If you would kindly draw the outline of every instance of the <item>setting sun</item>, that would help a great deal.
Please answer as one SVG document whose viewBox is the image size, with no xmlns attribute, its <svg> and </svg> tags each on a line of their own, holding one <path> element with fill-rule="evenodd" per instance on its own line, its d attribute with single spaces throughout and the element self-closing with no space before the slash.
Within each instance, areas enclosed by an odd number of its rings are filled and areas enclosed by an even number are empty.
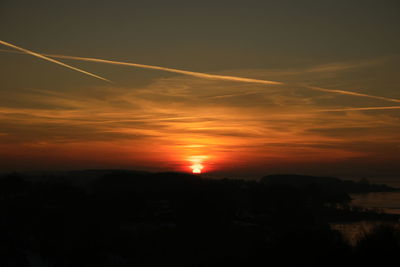
<svg viewBox="0 0 400 267">
<path fill-rule="evenodd" d="M 189 167 L 193 168 L 192 169 L 192 173 L 197 174 L 199 174 L 203 171 L 201 170 L 205 167 L 202 164 L 198 163 L 196 164 L 195 164 Z"/>
<path fill-rule="evenodd" d="M 203 161 L 209 157 L 206 156 L 192 156 L 188 158 L 188 162 L 189 161 L 193 164 L 189 167 L 192 169 L 192 173 L 195 174 L 200 174 L 204 168 Z"/>
</svg>

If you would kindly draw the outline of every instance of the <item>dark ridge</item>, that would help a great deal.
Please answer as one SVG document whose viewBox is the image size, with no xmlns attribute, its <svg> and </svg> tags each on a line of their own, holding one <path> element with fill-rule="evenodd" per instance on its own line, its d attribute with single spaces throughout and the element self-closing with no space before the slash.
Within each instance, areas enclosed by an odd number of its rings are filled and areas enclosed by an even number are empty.
<svg viewBox="0 0 400 267">
<path fill-rule="evenodd" d="M 366 264 L 370 261 L 377 267 L 381 256 L 388 261 L 397 260 L 400 238 L 397 230 L 377 230 L 367 234 L 352 248 L 339 232 L 330 228 L 330 223 L 338 221 L 376 220 L 396 224 L 400 216 L 352 208 L 347 192 L 349 184 L 337 178 L 288 175 L 267 176 L 258 181 L 249 181 L 234 179 L 207 179 L 197 175 L 171 172 L 156 173 L 126 170 L 84 170 L 86 171 L 46 172 L 41 174 L 11 173 L 0 177 L 0 266 L 40 266 L 59 267 L 76 266 L 80 267 L 133 266 L 332 266 Z M 379 250 L 372 256 L 373 248 L 385 248 Z"/>
</svg>

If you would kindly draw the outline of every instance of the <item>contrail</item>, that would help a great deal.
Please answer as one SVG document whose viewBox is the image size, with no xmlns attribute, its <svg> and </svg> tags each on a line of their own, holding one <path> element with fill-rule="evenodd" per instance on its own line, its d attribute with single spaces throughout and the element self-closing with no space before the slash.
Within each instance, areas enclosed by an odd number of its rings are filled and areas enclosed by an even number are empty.
<svg viewBox="0 0 400 267">
<path fill-rule="evenodd" d="M 56 60 L 48 57 L 45 55 L 40 54 L 21 47 L 16 46 L 7 42 L 0 40 L 0 44 L 13 48 L 22 52 L 28 54 L 32 55 L 57 64 L 68 68 L 74 70 L 91 76 L 108 82 L 112 82 L 111 81 L 105 78 L 101 77 L 97 75 L 83 70 L 66 64 Z"/>
<path fill-rule="evenodd" d="M 141 68 L 158 70 L 176 73 L 201 78 L 218 80 L 222 80 L 240 82 L 252 83 L 274 85 L 284 85 L 285 83 L 277 81 L 264 80 L 247 78 L 234 76 L 217 75 L 183 70 L 171 68 L 157 66 L 126 62 L 115 61 L 93 58 L 71 56 L 61 55 L 50 55 L 52 54 L 46 56 L 48 56 L 56 58 L 60 58 L 85 61 L 103 63 L 109 64 L 129 66 Z M 354 96 L 371 98 L 376 99 L 392 102 L 400 103 L 400 100 L 391 98 L 360 93 L 345 90 L 341 90 L 329 89 L 311 86 L 303 85 L 303 87 L 313 90 L 345 95 L 350 95 Z"/>
<path fill-rule="evenodd" d="M 83 61 L 102 63 L 108 64 L 128 66 L 140 68 L 157 70 L 181 74 L 200 78 L 218 80 L 222 80 L 238 82 L 254 83 L 258 84 L 279 85 L 294 85 L 292 84 L 288 84 L 283 82 L 266 80 L 255 79 L 233 76 L 218 75 L 198 72 L 189 71 L 177 69 L 158 66 L 126 62 L 117 61 L 94 58 L 63 55 L 47 54 L 42 54 L 48 57 L 57 58 L 69 59 Z M 306 85 L 300 85 L 303 87 L 312 90 L 325 92 L 337 94 L 346 95 L 376 99 L 392 102 L 400 103 L 399 99 L 385 97 L 366 94 L 345 90 L 329 89 Z M 5 50 L 0 50 L 1 51 L 9 52 L 11 51 Z"/>
<path fill-rule="evenodd" d="M 396 109 L 400 109 L 400 106 L 387 106 L 382 107 L 363 107 L 347 108 L 331 109 L 317 110 L 320 112 L 333 112 L 350 111 L 357 111 L 374 110 L 381 110 Z"/>
<path fill-rule="evenodd" d="M 238 82 L 242 82 L 274 85 L 278 85 L 283 84 L 282 82 L 263 80 L 247 78 L 234 76 L 230 76 L 210 74 L 183 70 L 177 69 L 158 66 L 148 65 L 135 63 L 115 61 L 102 59 L 83 57 L 49 54 L 41 54 L 48 57 L 57 58 L 69 59 L 83 61 L 102 63 L 108 64 L 129 66 L 134 67 L 148 69 L 158 70 L 186 75 L 201 78 L 207 79 L 222 80 Z M 14 51 L 4 50 L 0 49 L 0 51 L 7 52 L 11 52 L 15 53 Z"/>
<path fill-rule="evenodd" d="M 201 78 L 207 79 L 222 80 L 240 82 L 254 83 L 263 84 L 269 84 L 278 85 L 283 84 L 282 82 L 263 80 L 233 76 L 219 75 L 196 72 L 189 71 L 177 69 L 158 66 L 141 64 L 135 63 L 115 61 L 102 59 L 83 57 L 49 54 L 42 54 L 42 55 L 53 58 L 59 58 L 76 60 L 83 61 L 102 63 L 108 64 L 128 66 L 140 68 L 158 70 L 186 75 Z M 0 49 L 0 51 L 5 52 L 9 52 L 16 53 L 13 51 Z"/>
<path fill-rule="evenodd" d="M 47 56 L 56 58 L 60 58 L 76 60 L 94 62 L 110 64 L 128 66 L 140 68 L 158 70 L 186 75 L 200 78 L 218 80 L 222 80 L 239 82 L 256 83 L 261 84 L 278 85 L 283 84 L 282 82 L 254 79 L 234 76 L 230 76 L 210 74 L 198 72 L 189 71 L 177 69 L 158 66 L 141 64 L 135 63 L 115 61 L 102 59 L 72 56 L 60 55 L 46 54 Z"/>
<path fill-rule="evenodd" d="M 304 86 L 306 87 L 313 90 L 327 92 L 335 93 L 339 94 L 356 96 L 363 97 L 367 97 L 382 100 L 391 102 L 395 102 L 400 103 L 400 100 L 398 99 L 391 98 L 379 96 L 377 96 L 366 94 L 349 91 L 345 90 L 327 89 L 318 87 L 310 86 Z"/>
</svg>

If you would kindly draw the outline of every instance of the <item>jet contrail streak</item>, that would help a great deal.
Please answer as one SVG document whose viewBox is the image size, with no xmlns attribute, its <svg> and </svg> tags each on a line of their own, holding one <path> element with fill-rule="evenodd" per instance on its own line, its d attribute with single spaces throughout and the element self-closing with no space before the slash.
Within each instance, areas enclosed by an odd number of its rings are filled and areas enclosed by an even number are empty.
<svg viewBox="0 0 400 267">
<path fill-rule="evenodd" d="M 313 90 L 319 91 L 328 92 L 346 95 L 350 95 L 355 96 L 372 98 L 382 100 L 391 102 L 395 102 L 400 103 L 400 100 L 398 99 L 391 98 L 379 96 L 370 95 L 366 94 L 349 91 L 345 90 L 327 89 L 318 87 L 310 86 L 304 86 L 306 87 Z"/>
<path fill-rule="evenodd" d="M 240 82 L 254 83 L 263 84 L 272 84 L 276 85 L 283 84 L 282 82 L 263 80 L 247 78 L 234 76 L 230 76 L 210 74 L 183 70 L 177 69 L 158 66 L 149 65 L 134 63 L 108 60 L 93 58 L 82 57 L 62 55 L 46 54 L 42 54 L 42 55 L 53 58 L 59 58 L 76 60 L 83 61 L 102 63 L 129 66 L 133 67 L 149 69 L 158 70 L 186 75 L 201 78 L 207 79 L 222 80 Z M 4 52 L 14 52 L 7 50 L 0 50 Z"/>
<path fill-rule="evenodd" d="M 269 84 L 278 85 L 283 84 L 282 82 L 263 80 L 247 78 L 234 76 L 230 76 L 210 74 L 183 70 L 177 69 L 158 66 L 148 65 L 135 63 L 107 60 L 94 58 L 80 57 L 72 56 L 58 55 L 46 54 L 46 56 L 57 58 L 60 58 L 76 60 L 102 63 L 129 66 L 133 67 L 149 69 L 158 70 L 186 75 L 201 78 L 207 79 L 222 80 L 240 82 L 254 83 L 263 84 Z"/>
<path fill-rule="evenodd" d="M 283 85 L 286 84 L 282 82 L 265 80 L 255 79 L 233 76 L 218 75 L 203 73 L 189 71 L 170 68 L 157 66 L 125 62 L 115 61 L 93 58 L 71 56 L 59 55 L 49 55 L 45 54 L 50 57 L 69 59 L 86 61 L 102 63 L 129 66 L 141 68 L 151 69 L 164 71 L 182 74 L 196 77 L 200 78 L 231 81 L 252 83 L 274 85 Z M 303 85 L 303 87 L 313 90 L 345 95 L 347 95 L 377 99 L 386 101 L 400 103 L 399 99 L 385 97 L 366 94 L 343 90 L 329 89 L 311 86 Z"/>
<path fill-rule="evenodd" d="M 177 69 L 158 66 L 148 65 L 135 63 L 116 61 L 101 59 L 84 57 L 70 56 L 65 55 L 43 54 L 48 57 L 57 58 L 69 59 L 83 61 L 102 63 L 108 64 L 128 66 L 140 68 L 150 69 L 163 71 L 181 74 L 200 78 L 218 80 L 222 80 L 238 82 L 254 83 L 258 84 L 279 85 L 294 85 L 292 84 L 288 84 L 283 82 L 255 79 L 241 77 L 210 74 L 198 72 L 195 72 Z M 400 103 L 400 99 L 397 99 L 385 97 L 366 94 L 345 90 L 329 89 L 306 85 L 300 85 L 303 87 L 312 90 L 325 92 L 337 94 L 346 95 L 376 99 L 392 102 Z M 5 50 L 0 50 L 1 51 L 11 52 L 6 50 Z"/>
<path fill-rule="evenodd" d="M 385 106 L 383 107 L 368 107 L 350 108 L 345 108 L 333 109 L 317 110 L 320 112 L 333 112 L 350 111 L 357 111 L 374 110 L 381 110 L 396 109 L 400 109 L 400 106 Z"/>
<path fill-rule="evenodd" d="M 44 55 L 34 52 L 24 48 L 19 47 L 4 41 L 0 40 L 0 44 L 13 48 L 27 54 L 29 54 L 37 57 L 54 63 L 68 68 L 74 70 L 91 76 L 108 82 L 112 82 L 111 81 L 105 78 L 101 77 L 97 75 L 83 70 L 66 64 L 56 60 L 48 57 Z"/>
</svg>

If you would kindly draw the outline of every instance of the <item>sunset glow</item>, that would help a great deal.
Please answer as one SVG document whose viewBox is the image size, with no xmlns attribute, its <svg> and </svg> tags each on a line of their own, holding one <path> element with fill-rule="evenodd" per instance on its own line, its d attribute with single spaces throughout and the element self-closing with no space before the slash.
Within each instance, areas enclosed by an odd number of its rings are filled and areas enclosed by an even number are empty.
<svg viewBox="0 0 400 267">
<path fill-rule="evenodd" d="M 377 177 L 386 172 L 389 177 L 398 173 L 400 146 L 399 38 L 398 13 L 393 5 L 379 4 L 387 14 L 370 23 L 376 8 L 362 13 L 355 3 L 347 17 L 343 17 L 343 8 L 324 8 L 323 1 L 315 1 L 315 10 L 310 17 L 295 5 L 259 1 L 248 9 L 233 4 L 209 7 L 202 0 L 192 8 L 171 3 L 159 5 L 128 3 L 119 11 L 105 19 L 102 5 L 76 5 L 68 2 L 61 8 L 44 5 L 26 13 L 20 13 L 26 7 L 18 1 L 5 0 L 0 18 L 0 73 L 0 171 L 56 169 L 114 168 L 199 173 L 224 177 L 241 173 L 251 176 L 277 172 L 298 172 L 358 177 L 375 170 Z M 75 20 L 77 10 L 86 15 L 82 20 Z M 32 21 L 28 24 L 15 24 L 15 21 Z"/>
<path fill-rule="evenodd" d="M 213 0 L 191 1 L 140 0 L 126 1 L 87 0 L 83 1 L 51 0 L 0 0 L 0 204 L 0 249 L 9 252 L 0 258 L 0 266 L 107 266 L 226 266 L 239 265 L 249 267 L 267 266 L 310 267 L 350 265 L 385 266 L 398 260 L 400 238 L 400 0 L 324 0 L 257 0 L 243 1 Z"/>
</svg>

